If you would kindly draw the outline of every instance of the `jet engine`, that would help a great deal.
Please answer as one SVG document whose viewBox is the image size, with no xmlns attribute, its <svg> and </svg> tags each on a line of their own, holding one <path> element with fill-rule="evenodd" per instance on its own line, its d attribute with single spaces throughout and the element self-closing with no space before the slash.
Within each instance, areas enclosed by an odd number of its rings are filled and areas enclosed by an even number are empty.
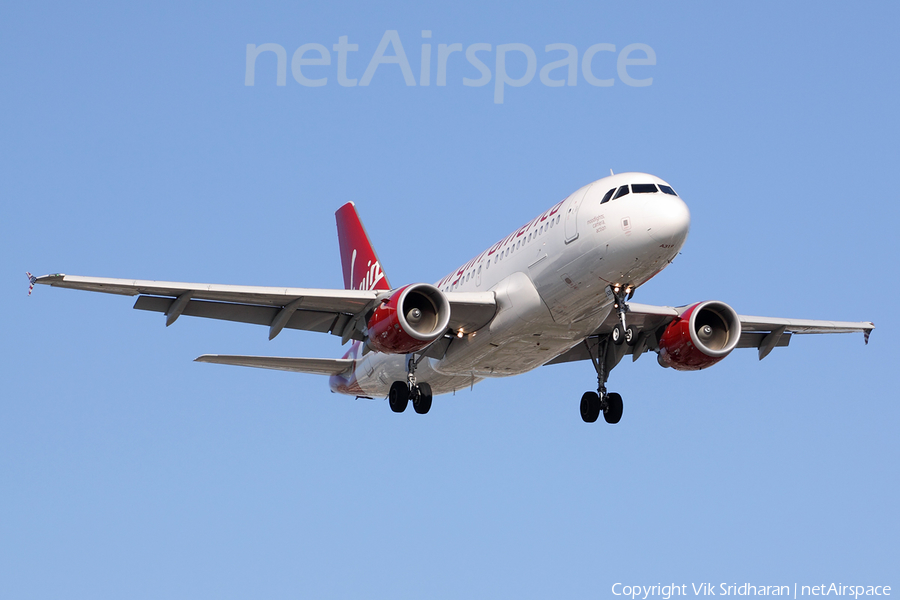
<svg viewBox="0 0 900 600">
<path fill-rule="evenodd" d="M 411 284 L 397 290 L 379 304 L 367 321 L 368 346 L 375 351 L 392 354 L 405 354 L 422 350 L 442 335 L 447 329 L 450 317 L 450 305 L 443 293 L 434 286 L 427 284 Z"/>
<path fill-rule="evenodd" d="M 665 367 L 671 367 L 677 370 L 699 370 L 709 367 L 723 359 L 735 348 L 741 335 L 741 324 L 736 312 L 726 303 L 715 301 L 706 301 L 691 306 L 667 326 L 659 340 L 659 363 Z"/>
</svg>

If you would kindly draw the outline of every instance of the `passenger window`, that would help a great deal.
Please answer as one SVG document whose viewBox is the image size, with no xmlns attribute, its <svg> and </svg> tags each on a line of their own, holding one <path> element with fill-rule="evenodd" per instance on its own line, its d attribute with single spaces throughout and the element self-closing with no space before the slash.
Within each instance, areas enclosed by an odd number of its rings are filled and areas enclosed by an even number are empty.
<svg viewBox="0 0 900 600">
<path fill-rule="evenodd" d="M 662 192 L 670 195 L 677 196 L 676 192 L 670 186 L 664 185 L 660 185 L 659 187 Z"/>
<path fill-rule="evenodd" d="M 613 199 L 617 199 L 629 193 L 629 190 L 628 185 L 622 185 L 618 190 Z"/>
<path fill-rule="evenodd" d="M 655 193 L 658 191 L 655 184 L 649 183 L 651 184 L 632 184 L 632 193 Z"/>
<path fill-rule="evenodd" d="M 616 190 L 616 188 L 612 188 L 604 195 L 600 203 L 601 204 L 608 202 L 611 199 L 613 194 Z"/>
</svg>

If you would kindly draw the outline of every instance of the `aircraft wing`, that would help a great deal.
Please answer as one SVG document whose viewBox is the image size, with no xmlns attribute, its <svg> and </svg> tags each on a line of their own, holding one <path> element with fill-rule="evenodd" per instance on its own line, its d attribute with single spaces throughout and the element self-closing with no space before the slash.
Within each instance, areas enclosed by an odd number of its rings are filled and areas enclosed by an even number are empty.
<svg viewBox="0 0 900 600">
<path fill-rule="evenodd" d="M 181 315 L 209 318 L 269 326 L 269 340 L 286 328 L 331 333 L 342 337 L 344 343 L 350 339 L 363 340 L 359 320 L 382 299 L 389 296 L 389 292 L 379 291 L 246 286 L 104 278 L 53 274 L 34 279 L 36 284 L 137 297 L 134 309 L 165 313 L 167 317 L 166 324 L 170 325 Z M 484 326 L 492 319 L 496 309 L 496 301 L 492 292 L 464 293 L 445 293 L 451 306 L 450 329 L 472 331 Z"/>
<path fill-rule="evenodd" d="M 760 360 L 766 356 L 774 347 L 788 347 L 792 334 L 815 334 L 863 332 L 866 344 L 870 333 L 875 328 L 872 322 L 855 322 L 775 318 L 738 315 L 742 332 L 736 348 L 757 348 L 760 352 Z M 636 303 L 628 303 L 629 310 L 626 317 L 628 324 L 644 334 L 635 346 L 633 356 L 635 361 L 645 351 L 653 347 L 656 342 L 654 332 L 682 314 L 690 306 L 676 307 L 647 305 Z M 580 344 L 546 364 L 552 364 L 591 359 L 584 345 Z M 619 321 L 614 310 L 592 335 L 608 335 Z"/>
</svg>

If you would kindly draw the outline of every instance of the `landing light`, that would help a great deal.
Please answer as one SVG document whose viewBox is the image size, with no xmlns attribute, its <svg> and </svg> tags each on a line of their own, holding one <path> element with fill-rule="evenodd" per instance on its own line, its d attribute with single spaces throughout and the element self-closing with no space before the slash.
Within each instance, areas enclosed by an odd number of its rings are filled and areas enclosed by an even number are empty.
<svg viewBox="0 0 900 600">
<path fill-rule="evenodd" d="M 464 334 L 461 328 L 457 333 L 457 337 L 460 338 L 462 338 Z"/>
</svg>

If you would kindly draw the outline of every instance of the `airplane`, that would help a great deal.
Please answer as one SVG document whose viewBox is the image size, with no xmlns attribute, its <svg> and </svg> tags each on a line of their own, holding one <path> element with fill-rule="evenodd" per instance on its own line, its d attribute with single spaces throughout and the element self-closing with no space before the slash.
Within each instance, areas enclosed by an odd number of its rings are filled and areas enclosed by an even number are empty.
<svg viewBox="0 0 900 600">
<path fill-rule="evenodd" d="M 544 365 L 589 360 L 596 373 L 598 388 L 584 393 L 579 406 L 583 421 L 594 423 L 602 412 L 606 423 L 619 423 L 623 410 L 622 395 L 606 390 L 610 371 L 629 353 L 633 360 L 653 351 L 660 365 L 678 370 L 701 370 L 716 364 L 737 348 L 756 348 L 761 361 L 776 347 L 787 347 L 793 334 L 863 332 L 866 344 L 874 325 L 870 322 L 847 322 L 743 316 L 723 301 L 709 300 L 676 307 L 630 303 L 636 291 L 672 262 L 688 238 L 691 214 L 685 202 L 666 181 L 648 173 L 612 174 L 585 185 L 436 282 L 391 286 L 352 201 L 335 212 L 345 289 L 260 287 L 85 277 L 56 274 L 35 278 L 29 272 L 29 283 L 138 297 L 133 308 L 166 314 L 166 327 L 184 315 L 268 326 L 270 341 L 285 328 L 330 333 L 352 344 L 341 359 L 224 355 L 201 355 L 195 361 L 328 375 L 332 392 L 368 398 L 387 396 L 391 410 L 401 414 L 411 402 L 416 413 L 429 413 L 433 396 L 471 387 L 485 379 L 520 374 Z"/>
</svg>

